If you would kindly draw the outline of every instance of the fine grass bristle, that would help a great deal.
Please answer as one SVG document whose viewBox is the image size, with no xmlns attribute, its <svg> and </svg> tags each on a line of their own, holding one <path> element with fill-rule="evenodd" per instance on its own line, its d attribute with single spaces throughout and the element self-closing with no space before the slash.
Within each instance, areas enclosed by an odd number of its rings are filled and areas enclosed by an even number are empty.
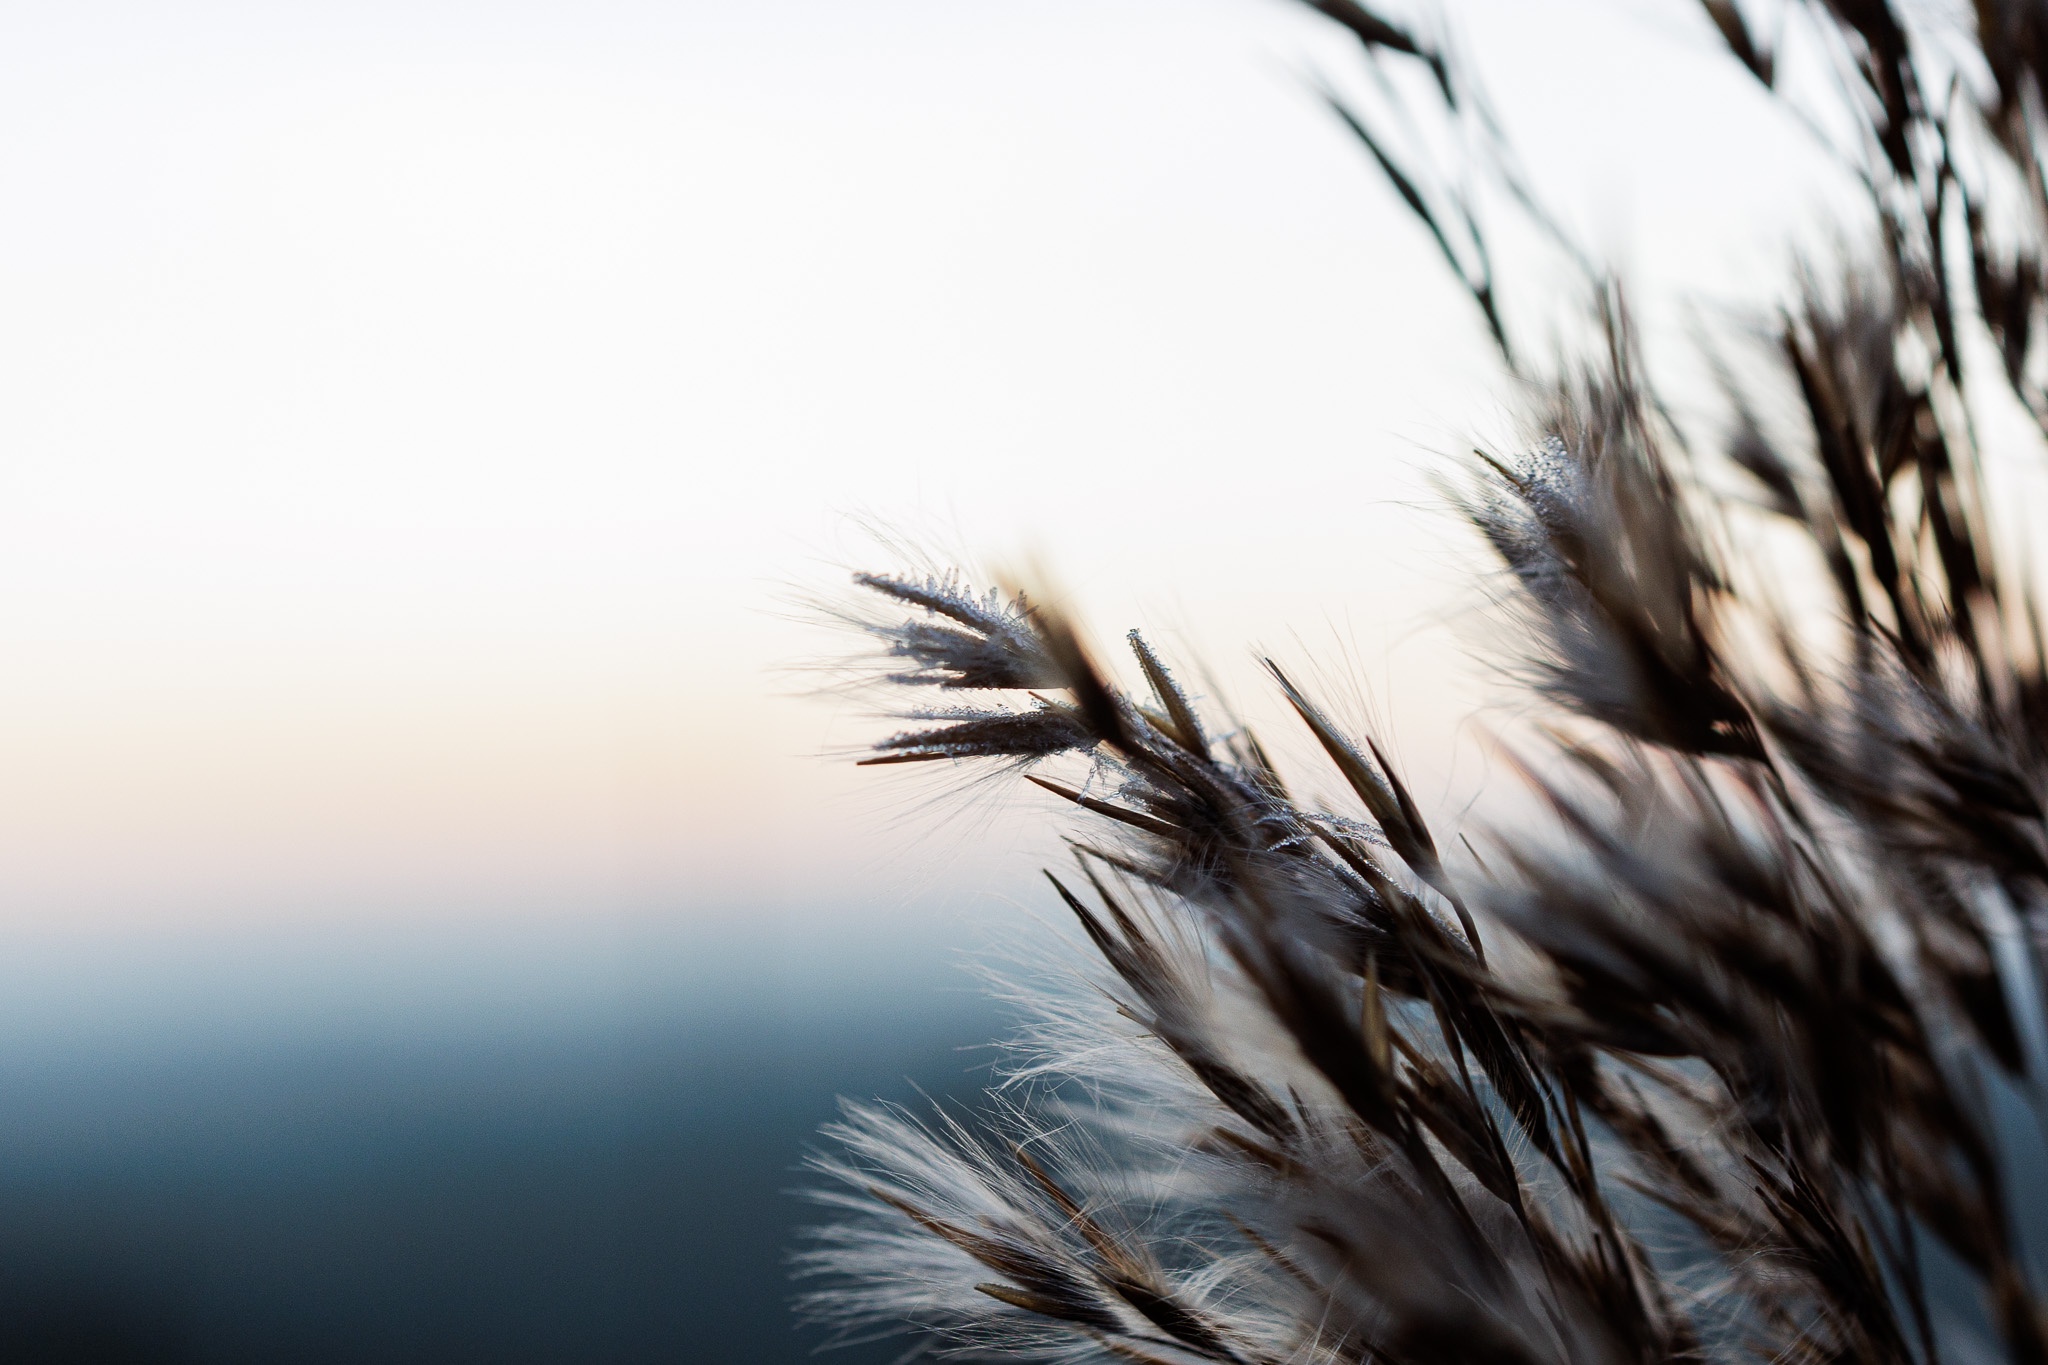
<svg viewBox="0 0 2048 1365">
<path fill-rule="evenodd" d="M 1373 736 L 1351 733 L 1275 666 L 1270 678 L 1352 795 L 1339 810 L 1298 802 L 1248 730 L 1199 706 L 1142 636 L 1128 637 L 1149 695 L 1125 695 L 1060 611 L 949 578 L 858 577 L 883 614 L 847 614 L 880 643 L 892 683 L 968 700 L 918 709 L 863 762 L 1086 763 L 1083 785 L 1026 774 L 1085 823 L 1077 877 L 1048 880 L 1098 958 L 1093 992 L 1041 992 L 1024 1052 L 977 1122 L 853 1104 L 813 1164 L 840 1216 L 801 1255 L 804 1312 L 852 1337 L 898 1330 L 972 1358 L 1268 1365 L 2048 1361 L 2039 1210 L 2048 1037 L 2048 642 L 2025 548 L 1993 535 L 1985 413 L 1999 404 L 2030 416 L 2048 453 L 2048 10 L 2035 0 L 1977 0 L 1973 26 L 1877 0 L 1700 0 L 1701 34 L 1812 130 L 1854 129 L 1833 151 L 1865 184 L 1875 232 L 1828 267 L 1801 270 L 1777 313 L 1700 337 L 1726 418 L 1717 433 L 1682 428 L 1650 380 L 1619 282 L 1586 269 L 1590 360 L 1512 335 L 1480 202 L 1502 202 L 1586 263 L 1529 191 L 1468 74 L 1443 47 L 1351 0 L 1307 0 L 1383 64 L 1410 64 L 1428 96 L 1403 115 L 1472 130 L 1473 164 L 1439 167 L 1402 155 L 1395 131 L 1332 96 L 1336 111 L 1457 275 L 1527 404 L 1524 442 L 1477 455 L 1453 483 L 1458 507 L 1501 571 L 1486 584 L 1510 627 L 1494 665 L 1549 709 L 1536 744 L 1508 757 L 1539 813 L 1472 841 L 1439 837 Z M 1840 80 L 1795 90 L 1791 48 L 1822 54 Z M 1774 537 L 1769 565 L 1737 555 L 1735 527 Z"/>
</svg>

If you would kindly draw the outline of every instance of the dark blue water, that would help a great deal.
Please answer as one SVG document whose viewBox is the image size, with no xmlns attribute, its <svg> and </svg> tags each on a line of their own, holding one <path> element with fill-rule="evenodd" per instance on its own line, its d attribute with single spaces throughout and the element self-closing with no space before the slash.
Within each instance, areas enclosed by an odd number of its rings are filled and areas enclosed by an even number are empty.
<svg viewBox="0 0 2048 1365">
<path fill-rule="evenodd" d="M 842 1095 L 904 1098 L 979 1090 L 998 1017 L 931 948 L 870 956 L 811 951 L 776 941 L 468 945 L 459 937 L 376 952 L 244 946 L 214 955 L 159 945 L 75 949 L 16 971 L 12 1042 L 0 1050 L 0 1360 L 142 1362 L 781 1362 L 807 1358 L 818 1338 L 792 1328 L 784 1256 L 811 1212 L 791 1195 L 801 1154 Z M 902 1344 L 838 1352 L 849 1365 L 892 1359 Z"/>
</svg>

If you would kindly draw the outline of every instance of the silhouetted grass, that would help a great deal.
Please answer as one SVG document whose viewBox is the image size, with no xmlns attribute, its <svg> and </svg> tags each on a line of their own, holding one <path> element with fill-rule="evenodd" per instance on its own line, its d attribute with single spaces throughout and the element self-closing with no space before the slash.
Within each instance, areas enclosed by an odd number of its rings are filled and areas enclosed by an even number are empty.
<svg viewBox="0 0 2048 1365">
<path fill-rule="evenodd" d="M 1832 152 L 1866 186 L 1871 230 L 1833 266 L 1803 271 L 1778 315 L 1707 340 L 1756 377 L 1730 379 L 1721 430 L 1680 432 L 1649 380 L 1621 292 L 1543 213 L 1467 75 L 1441 45 L 1347 0 L 1315 0 L 1383 73 L 1409 67 L 1426 95 L 1394 120 L 1331 101 L 1464 284 L 1528 401 L 1525 443 L 1474 458 L 1455 496 L 1503 571 L 1487 585 L 1517 629 L 1497 664 L 1550 708 L 1546 743 L 1518 759 L 1547 816 L 1487 833 L 1487 856 L 1451 856 L 1372 737 L 1349 734 L 1276 667 L 1272 679 L 1358 800 L 1348 813 L 1303 804 L 1242 725 L 1201 711 L 1141 637 L 1130 638 L 1147 694 L 1119 691 L 1058 613 L 949 579 L 862 576 L 895 684 L 937 693 L 869 762 L 1080 760 L 1085 779 L 1031 778 L 1086 812 L 1075 868 L 1050 885 L 1100 956 L 1096 994 L 1044 991 L 1015 1078 L 974 1120 L 852 1106 L 817 1164 L 841 1213 L 801 1260 L 819 1279 L 803 1306 L 852 1335 L 909 1329 L 922 1349 L 1060 1360 L 1319 1362 L 1900 1361 L 2048 1358 L 2048 1323 L 2025 1245 L 2026 1194 L 2040 1187 L 2044 932 L 2048 934 L 2048 656 L 2022 546 L 1994 544 L 1978 432 L 2000 403 L 2048 423 L 2041 320 L 2048 209 L 2042 158 L 2048 6 L 1978 0 L 1973 22 L 1869 0 L 1703 7 L 1736 62 L 1773 87 L 1792 43 L 1838 79 L 1780 93 L 1811 128 L 1851 130 Z M 1598 342 L 1587 358 L 1545 351 L 1509 329 L 1481 203 L 1503 205 L 1565 248 Z M 1470 159 L 1434 164 L 1394 136 L 1436 119 Z M 1772 542 L 1768 564 L 1726 547 Z"/>
</svg>

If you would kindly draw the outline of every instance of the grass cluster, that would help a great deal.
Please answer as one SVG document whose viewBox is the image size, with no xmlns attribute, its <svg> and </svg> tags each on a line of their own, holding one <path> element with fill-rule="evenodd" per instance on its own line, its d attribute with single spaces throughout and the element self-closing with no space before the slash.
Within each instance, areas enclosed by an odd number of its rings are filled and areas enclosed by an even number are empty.
<svg viewBox="0 0 2048 1365">
<path fill-rule="evenodd" d="M 1357 800 L 1343 811 L 1299 801 L 1251 732 L 1200 704 L 1137 633 L 1128 641 L 1146 688 L 1122 691 L 1059 613 L 950 578 L 865 575 L 863 623 L 913 707 L 867 762 L 1007 764 L 1078 807 L 1077 861 L 1050 884 L 1098 955 L 1092 990 L 1044 992 L 1010 1080 L 973 1120 L 854 1106 L 817 1163 L 841 1216 L 805 1251 L 806 1310 L 850 1335 L 907 1330 L 912 1352 L 1155 1365 L 1546 1365 L 1748 1359 L 1791 1362 L 2048 1361 L 2048 1326 L 2022 1192 L 2040 1184 L 2048 900 L 2048 641 L 2021 545 L 1995 543 L 1980 435 L 1994 410 L 2048 430 L 2043 268 L 2048 255 L 2048 4 L 1981 0 L 1967 13 L 1861 0 L 1700 0 L 1727 50 L 1868 192 L 1839 259 L 1799 271 L 1779 311 L 1705 338 L 1726 402 L 1714 431 L 1684 430 L 1651 383 L 1619 286 L 1555 227 L 1453 50 L 1350 0 L 1312 0 L 1403 100 L 1376 113 L 1330 99 L 1469 292 L 1525 401 L 1525 444 L 1477 456 L 1453 481 L 1463 514 L 1498 562 L 1489 590 L 1514 628 L 1495 663 L 1546 708 L 1545 740 L 1516 756 L 1543 814 L 1466 840 L 1432 828 L 1373 736 L 1349 733 L 1277 667 L 1271 679 Z M 1491 248 L 1503 203 L 1575 261 L 1591 347 L 1535 346 L 1508 325 Z M 1463 146 L 1456 164 L 1402 148 Z"/>
</svg>

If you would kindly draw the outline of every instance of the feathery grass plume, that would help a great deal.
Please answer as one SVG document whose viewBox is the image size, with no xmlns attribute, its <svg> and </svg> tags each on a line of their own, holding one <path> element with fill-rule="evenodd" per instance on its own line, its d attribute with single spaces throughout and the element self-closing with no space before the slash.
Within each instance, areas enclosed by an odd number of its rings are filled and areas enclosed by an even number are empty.
<svg viewBox="0 0 2048 1365">
<path fill-rule="evenodd" d="M 1978 417 L 2004 403 L 2048 430 L 2043 264 L 2048 258 L 2048 11 L 2036 0 L 1976 0 L 1973 23 L 1872 0 L 1701 0 L 1702 31 L 1805 123 L 1867 190 L 1869 242 L 1828 269 L 1808 268 L 1751 353 L 1747 385 L 1721 366 L 1729 420 L 1711 439 L 1681 430 L 1653 388 L 1618 284 L 1585 271 L 1596 353 L 1552 358 L 1512 336 L 1488 249 L 1482 190 L 1570 246 L 1528 190 L 1467 73 L 1445 48 L 1351 0 L 1310 0 L 1383 68 L 1408 63 L 1431 95 L 1401 116 L 1477 127 L 1475 160 L 1443 171 L 1402 156 L 1389 124 L 1332 101 L 1452 266 L 1532 404 L 1525 447 L 1477 458 L 1456 497 L 1504 570 L 1495 588 L 1519 632 L 1500 669 L 1544 698 L 1556 719 L 1519 766 L 1548 816 L 1488 834 L 1497 853 L 1457 871 L 1375 739 L 1348 733 L 1276 667 L 1272 680 L 1358 800 L 1348 813 L 1298 801 L 1248 731 L 1200 712 L 1159 655 L 1132 634 L 1144 697 L 1117 689 L 1057 612 L 946 580 L 861 577 L 885 608 L 866 620 L 901 682 L 984 699 L 920 711 L 869 760 L 1086 761 L 1085 785 L 1031 778 L 1082 808 L 1076 866 L 1049 884 L 1098 956 L 1095 995 L 1044 994 L 1012 1083 L 973 1121 L 851 1105 L 817 1165 L 842 1216 L 801 1259 L 818 1281 L 803 1307 L 848 1335 L 907 1330 L 929 1349 L 996 1358 L 1250 1365 L 1732 1361 L 2048 1361 L 2048 1321 L 2026 1196 L 2042 1179 L 2043 969 L 2048 950 L 2048 645 L 2019 547 L 1995 542 Z M 1738 531 L 1775 538 L 1769 573 L 1729 549 Z M 1804 601 L 1776 591 L 1790 563 L 1816 585 Z M 1800 429 L 1776 433 L 1756 417 L 1790 402 Z"/>
</svg>

